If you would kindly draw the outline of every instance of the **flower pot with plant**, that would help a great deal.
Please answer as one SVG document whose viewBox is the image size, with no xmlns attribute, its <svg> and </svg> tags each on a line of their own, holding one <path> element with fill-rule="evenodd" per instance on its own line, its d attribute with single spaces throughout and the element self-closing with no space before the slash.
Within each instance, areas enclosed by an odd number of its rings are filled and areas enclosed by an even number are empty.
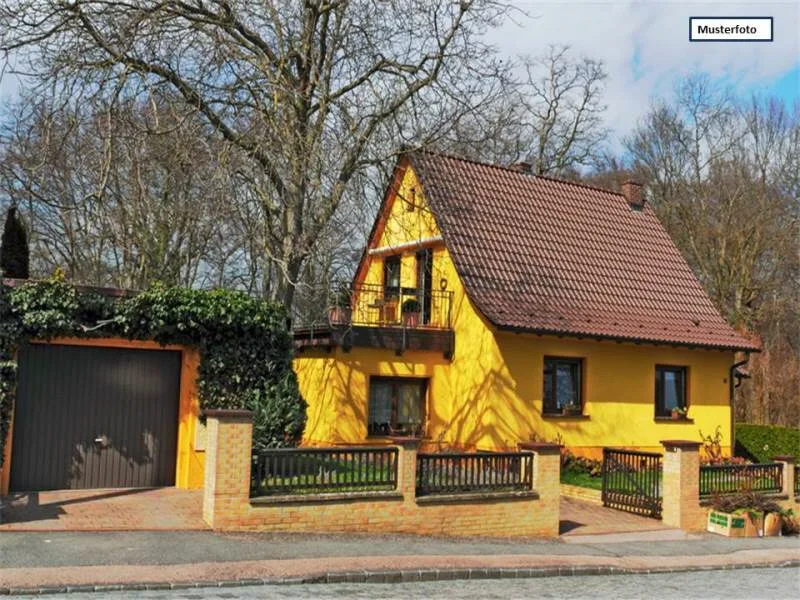
<svg viewBox="0 0 800 600">
<path fill-rule="evenodd" d="M 418 300 L 414 298 L 409 298 L 402 303 L 402 315 L 403 325 L 408 328 L 416 328 L 419 324 L 419 319 L 421 311 L 421 306 Z"/>
<path fill-rule="evenodd" d="M 566 404 L 562 406 L 562 415 L 573 416 L 581 414 L 581 408 L 579 404 L 573 403 L 569 403 L 571 404 Z"/>
<path fill-rule="evenodd" d="M 780 517 L 784 511 L 777 503 L 756 492 L 743 492 L 727 496 L 716 496 L 708 515 L 707 531 L 730 537 L 759 537 L 766 535 L 764 515 L 776 513 L 779 519 L 778 523 L 783 523 Z"/>
<path fill-rule="evenodd" d="M 350 323 L 352 315 L 352 297 L 349 287 L 343 286 L 337 290 L 333 300 L 333 304 L 329 309 L 328 317 L 331 325 L 345 325 Z"/>
<path fill-rule="evenodd" d="M 676 407 L 672 409 L 671 414 L 672 419 L 676 420 L 681 419 L 685 419 L 688 411 L 687 407 Z"/>
</svg>

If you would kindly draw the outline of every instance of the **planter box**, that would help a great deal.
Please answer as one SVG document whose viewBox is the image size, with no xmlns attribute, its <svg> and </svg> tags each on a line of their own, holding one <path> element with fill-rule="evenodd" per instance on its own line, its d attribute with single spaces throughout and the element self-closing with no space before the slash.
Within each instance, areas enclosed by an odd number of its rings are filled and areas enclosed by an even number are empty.
<svg viewBox="0 0 800 600">
<path fill-rule="evenodd" d="M 763 516 L 758 516 L 754 521 L 747 513 L 737 514 L 724 513 L 712 510 L 708 512 L 707 531 L 729 537 L 761 537 L 763 534 Z"/>
</svg>

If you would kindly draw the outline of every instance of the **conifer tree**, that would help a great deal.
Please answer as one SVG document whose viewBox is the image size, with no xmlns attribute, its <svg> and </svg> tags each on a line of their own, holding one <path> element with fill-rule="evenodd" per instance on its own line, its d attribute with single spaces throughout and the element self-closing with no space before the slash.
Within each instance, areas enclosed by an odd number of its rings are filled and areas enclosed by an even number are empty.
<svg viewBox="0 0 800 600">
<path fill-rule="evenodd" d="M 3 233 L 0 239 L 0 272 L 5 278 L 29 279 L 29 253 L 27 233 L 17 211 L 17 207 L 12 204 L 7 212 Z"/>
</svg>

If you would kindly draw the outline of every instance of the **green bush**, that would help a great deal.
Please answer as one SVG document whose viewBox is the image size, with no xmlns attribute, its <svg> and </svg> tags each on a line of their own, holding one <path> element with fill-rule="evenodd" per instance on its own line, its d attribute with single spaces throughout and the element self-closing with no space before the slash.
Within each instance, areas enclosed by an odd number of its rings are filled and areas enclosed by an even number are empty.
<svg viewBox="0 0 800 600">
<path fill-rule="evenodd" d="M 0 458 L 7 433 L 16 380 L 16 347 L 30 340 L 63 337 L 97 338 L 120 337 L 132 340 L 154 340 L 164 345 L 173 344 L 196 348 L 200 355 L 197 386 L 201 409 L 246 409 L 254 411 L 254 450 L 294 445 L 302 433 L 306 418 L 306 404 L 300 396 L 292 364 L 292 341 L 286 326 L 286 313 L 281 305 L 249 297 L 243 293 L 225 290 L 202 291 L 156 285 L 130 298 L 113 298 L 80 291 L 64 281 L 55 280 L 32 282 L 13 288 L 0 284 Z"/>
<path fill-rule="evenodd" d="M 765 425 L 741 424 L 735 424 L 735 437 L 736 443 L 735 454 L 756 462 L 771 462 L 772 457 L 779 455 L 790 455 L 800 459 L 800 429 Z"/>
</svg>

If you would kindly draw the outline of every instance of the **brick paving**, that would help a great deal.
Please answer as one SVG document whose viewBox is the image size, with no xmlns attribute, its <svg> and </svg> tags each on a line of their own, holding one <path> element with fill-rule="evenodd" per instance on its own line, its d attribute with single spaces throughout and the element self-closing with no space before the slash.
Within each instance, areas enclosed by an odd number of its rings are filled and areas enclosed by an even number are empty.
<svg viewBox="0 0 800 600">
<path fill-rule="evenodd" d="M 637 532 L 670 529 L 659 520 L 604 507 L 593 503 L 562 496 L 560 504 L 560 535 L 565 536 L 575 536 Z"/>
<path fill-rule="evenodd" d="M 14 495 L 3 498 L 0 510 L 0 531 L 67 531 L 198 530 L 207 528 L 202 519 L 202 491 L 171 488 L 149 489 L 63 490 Z M 661 521 L 607 508 L 573 498 L 562 497 L 560 502 L 561 518 L 560 534 L 564 536 L 576 536 L 661 530 L 667 529 Z"/>
<path fill-rule="evenodd" d="M 171 488 L 151 489 L 104 489 L 51 491 L 10 495 L 0 499 L 0 531 L 82 531 L 173 530 L 195 530 L 206 529 L 202 516 L 202 491 Z"/>
</svg>

